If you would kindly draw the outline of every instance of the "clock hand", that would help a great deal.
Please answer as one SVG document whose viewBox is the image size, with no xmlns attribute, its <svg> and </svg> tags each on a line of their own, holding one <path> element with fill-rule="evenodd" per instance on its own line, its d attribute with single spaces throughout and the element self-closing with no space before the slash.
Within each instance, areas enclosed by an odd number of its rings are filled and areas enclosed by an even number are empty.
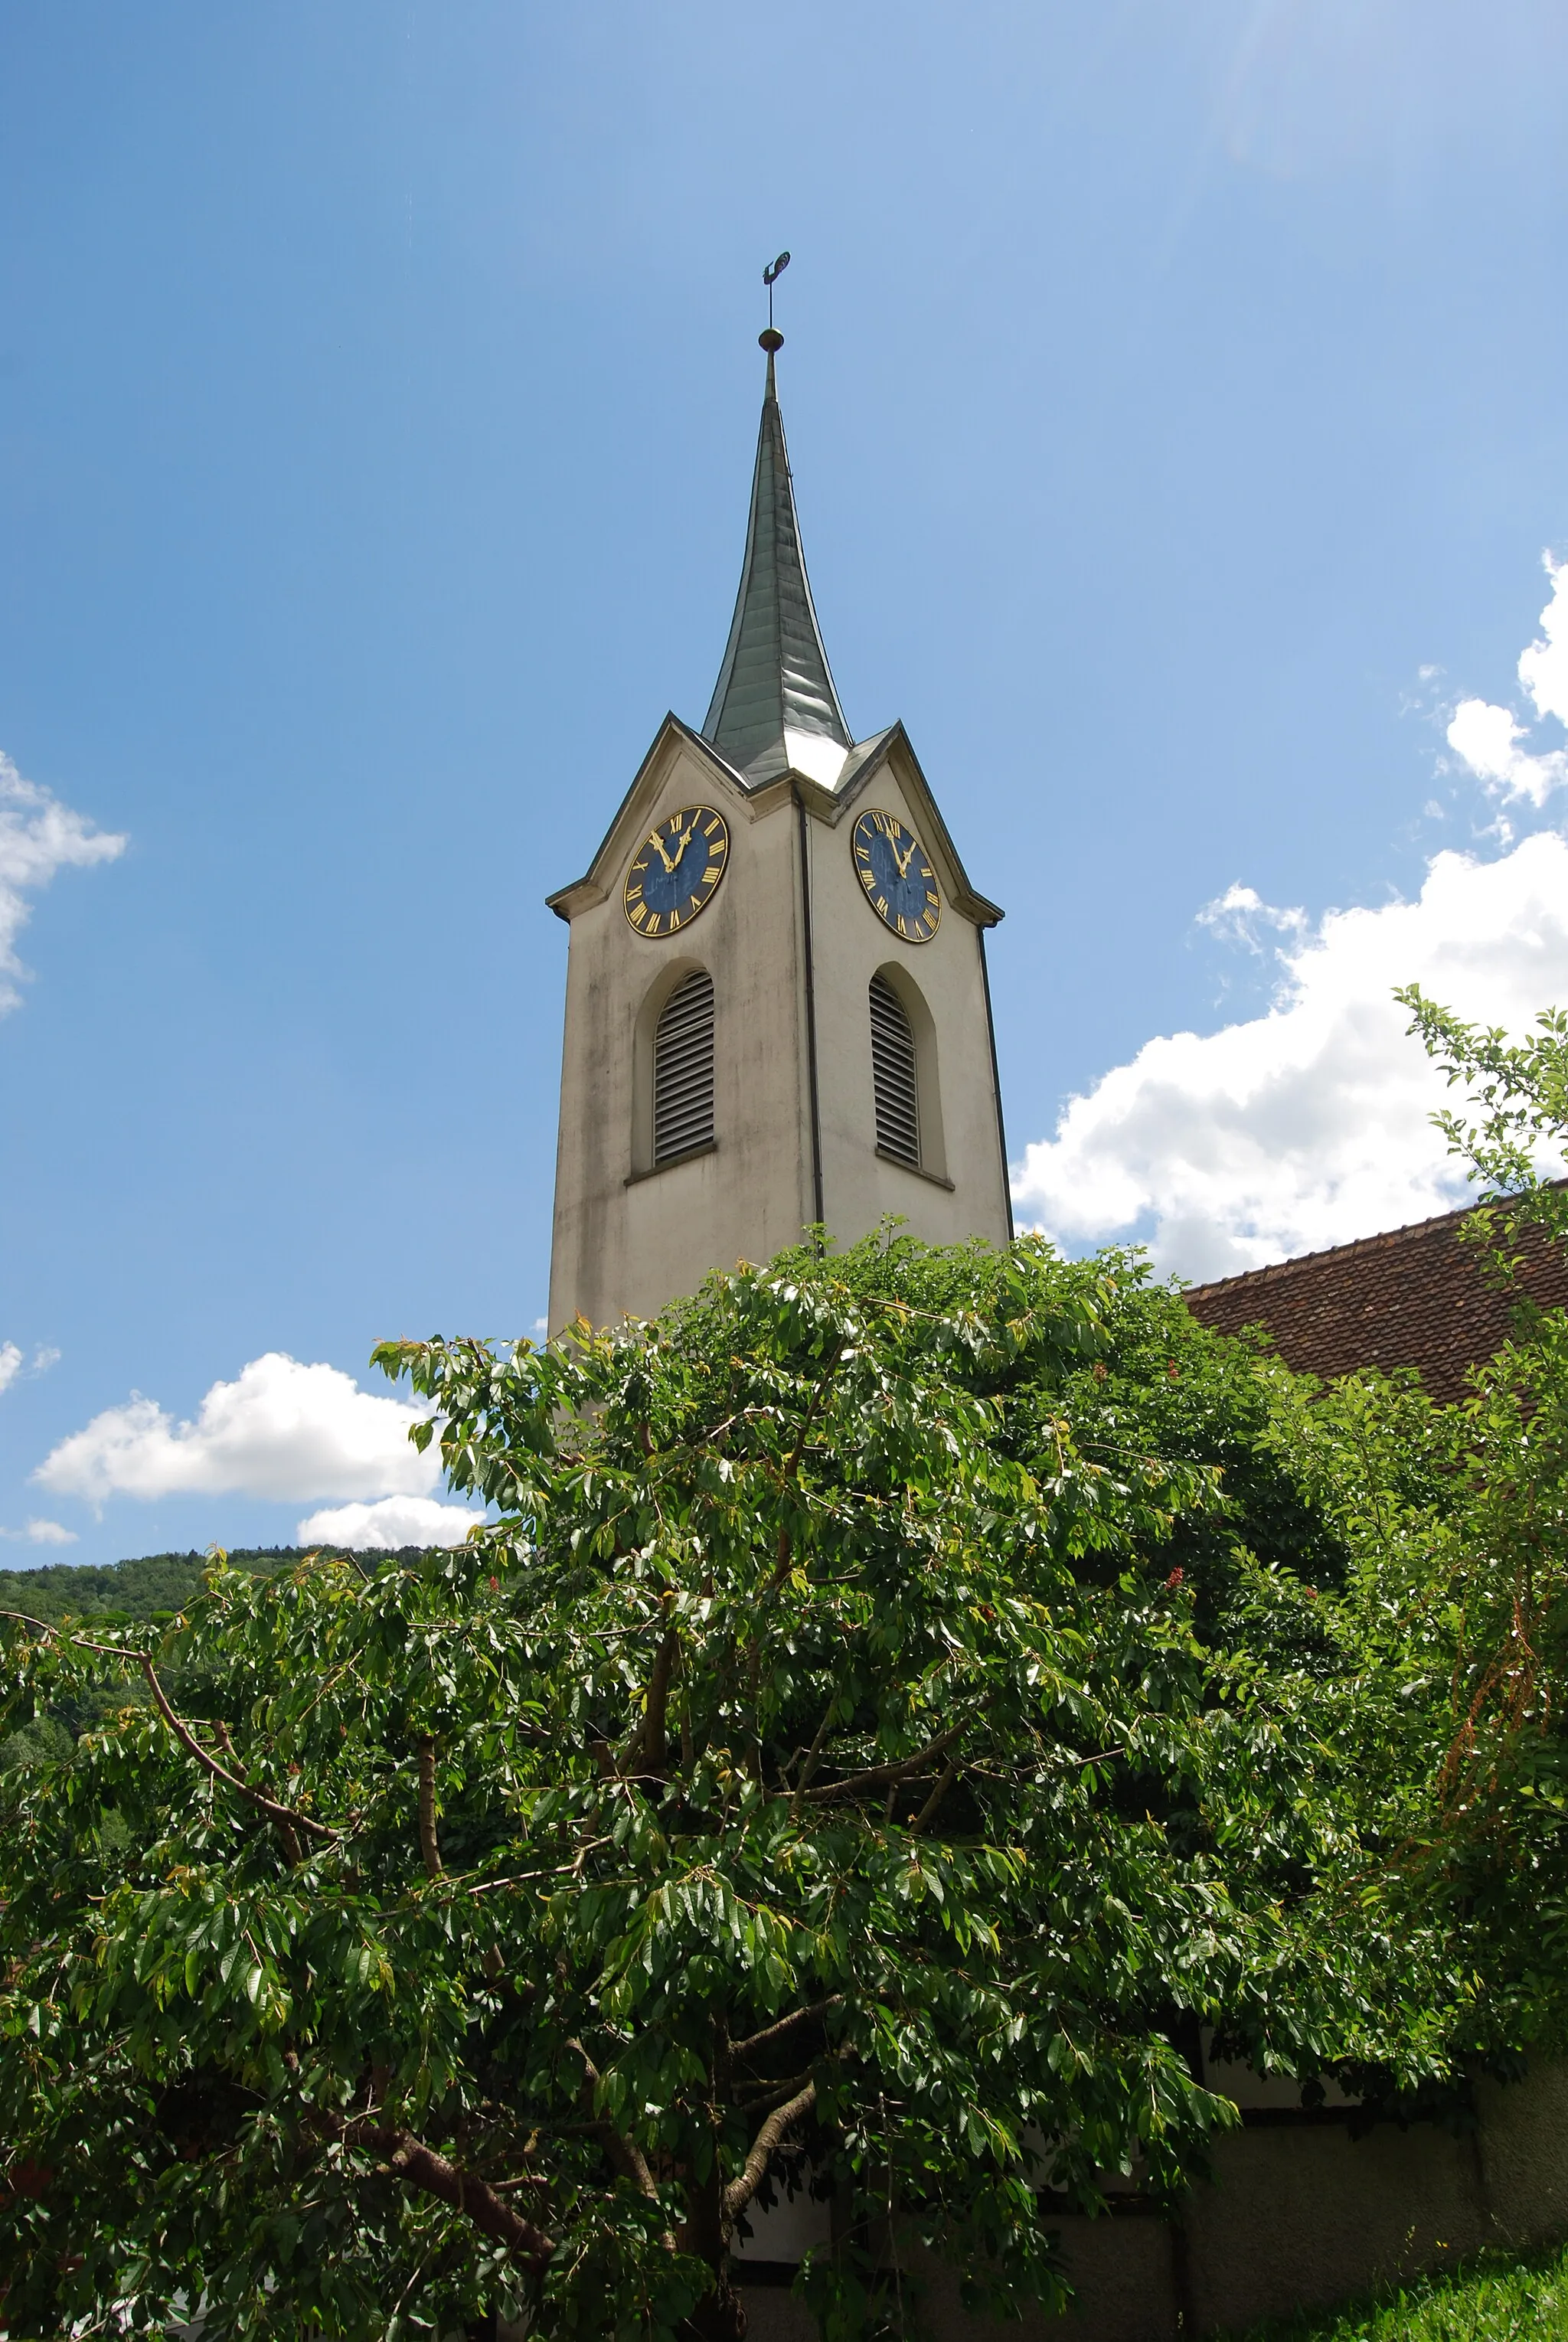
<svg viewBox="0 0 1568 2342">
<path fill-rule="evenodd" d="M 912 839 L 908 847 L 904 854 L 900 856 L 896 845 L 893 845 L 892 848 L 901 879 L 906 876 L 910 862 L 915 850 L 916 840 Z"/>
<path fill-rule="evenodd" d="M 688 826 L 680 837 L 673 859 L 668 862 L 666 866 L 673 872 L 678 866 L 690 841 L 695 823 Z"/>
<path fill-rule="evenodd" d="M 659 833 L 655 830 L 650 834 L 649 841 L 657 850 L 667 874 L 673 874 L 679 857 L 679 854 L 673 861 L 666 852 Z"/>
</svg>

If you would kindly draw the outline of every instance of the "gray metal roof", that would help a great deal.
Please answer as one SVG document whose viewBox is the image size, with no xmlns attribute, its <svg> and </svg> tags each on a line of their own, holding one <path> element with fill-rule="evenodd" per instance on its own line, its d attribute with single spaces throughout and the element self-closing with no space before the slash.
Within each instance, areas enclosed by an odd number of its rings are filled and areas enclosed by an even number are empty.
<svg viewBox="0 0 1568 2342">
<path fill-rule="evenodd" d="M 727 646 L 702 736 L 753 786 L 783 774 L 797 762 L 786 747 L 785 732 L 811 734 L 849 748 L 853 744 L 834 685 L 807 582 L 774 375 L 774 355 L 770 348 L 741 583 Z"/>
</svg>

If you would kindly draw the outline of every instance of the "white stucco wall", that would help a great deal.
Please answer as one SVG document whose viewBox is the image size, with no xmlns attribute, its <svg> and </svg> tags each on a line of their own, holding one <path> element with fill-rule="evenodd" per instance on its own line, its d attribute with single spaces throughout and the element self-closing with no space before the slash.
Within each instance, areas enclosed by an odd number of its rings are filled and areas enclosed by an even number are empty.
<svg viewBox="0 0 1568 2342">
<path fill-rule="evenodd" d="M 676 740 L 650 781 L 602 901 L 576 910 L 571 923 L 550 1306 L 553 1331 L 580 1313 L 597 1324 L 653 1312 L 674 1296 L 694 1289 L 710 1267 L 768 1256 L 795 1239 L 811 1213 L 809 1172 L 802 1156 L 805 1084 L 800 1047 L 802 987 L 794 830 L 786 806 L 762 818 L 746 794 Z M 715 987 L 715 1151 L 642 1176 L 633 1176 L 634 1046 L 640 1006 L 673 960 L 707 967 Z M 696 801 L 715 805 L 729 823 L 731 844 L 725 876 L 704 910 L 676 936 L 648 940 L 627 923 L 620 897 L 625 867 L 656 820 Z"/>
<path fill-rule="evenodd" d="M 651 1313 L 715 1268 L 771 1258 L 815 1217 L 798 805 L 787 780 L 751 795 L 675 728 L 664 734 L 584 881 L 562 897 L 571 922 L 549 1318 L 554 1332 L 581 1314 L 597 1325 Z M 1006 1241 L 1006 1206 L 978 932 L 951 900 L 953 877 L 894 760 L 884 759 L 852 803 L 806 788 L 824 1220 L 837 1240 L 852 1241 L 894 1212 L 932 1242 L 978 1235 Z M 634 1143 L 638 1023 L 650 992 L 678 966 L 705 966 L 715 987 L 715 1146 L 714 1150 L 644 1176 Z M 873 973 L 886 966 L 914 985 L 929 1013 L 940 1090 L 942 1182 L 875 1155 L 868 988 Z M 730 825 L 726 875 L 704 911 L 675 936 L 648 940 L 627 924 L 620 896 L 626 868 L 656 820 L 699 801 L 718 806 Z M 945 906 L 937 935 L 924 946 L 904 944 L 874 916 L 854 874 L 851 837 L 857 812 L 878 805 L 919 831 L 936 868 Z"/>
<path fill-rule="evenodd" d="M 881 765 L 833 827 L 820 818 L 809 822 L 825 1223 L 840 1242 L 863 1235 L 891 1212 L 904 1216 L 912 1233 L 931 1242 L 951 1242 L 976 1235 L 1003 1245 L 1008 1238 L 1006 1200 L 978 929 L 954 906 L 955 880 L 894 756 Z M 923 1150 L 944 1172 L 949 1186 L 876 1154 L 868 987 L 874 972 L 897 970 L 917 989 L 934 1024 L 942 1145 Z M 936 872 L 944 908 L 935 936 L 924 945 L 905 942 L 889 931 L 868 902 L 854 866 L 853 831 L 859 815 L 874 807 L 891 813 L 920 836 Z M 922 1131 L 936 1120 L 929 1077 L 922 1082 Z"/>
</svg>

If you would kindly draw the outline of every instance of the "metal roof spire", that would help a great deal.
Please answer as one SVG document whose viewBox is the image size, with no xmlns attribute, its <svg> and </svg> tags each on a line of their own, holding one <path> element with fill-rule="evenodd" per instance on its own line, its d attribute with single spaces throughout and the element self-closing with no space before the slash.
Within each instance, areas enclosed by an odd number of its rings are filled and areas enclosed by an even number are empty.
<svg viewBox="0 0 1568 2342">
<path fill-rule="evenodd" d="M 775 379 L 774 358 L 784 338 L 771 325 L 772 282 L 787 255 L 766 276 L 770 292 L 770 325 L 758 339 L 767 355 L 767 371 L 741 583 L 724 657 L 702 736 L 754 786 L 794 769 L 831 786 L 837 780 L 853 741 L 841 709 L 819 630 L 804 565 Z"/>
</svg>

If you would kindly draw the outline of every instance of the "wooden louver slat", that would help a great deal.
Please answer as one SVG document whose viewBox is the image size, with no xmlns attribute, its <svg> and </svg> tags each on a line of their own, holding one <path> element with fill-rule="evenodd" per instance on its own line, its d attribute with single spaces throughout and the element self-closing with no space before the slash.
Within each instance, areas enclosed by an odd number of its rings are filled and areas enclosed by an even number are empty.
<svg viewBox="0 0 1568 2342">
<path fill-rule="evenodd" d="M 912 1166 L 920 1166 L 920 1143 L 915 1041 L 908 1016 L 894 986 L 881 974 L 872 976 L 869 994 L 876 1137 L 878 1148 Z"/>
<path fill-rule="evenodd" d="M 684 978 L 672 992 L 658 1019 L 654 1046 L 654 1159 L 655 1166 L 713 1142 L 714 1134 L 714 994 L 711 976 L 699 968 Z"/>
</svg>

